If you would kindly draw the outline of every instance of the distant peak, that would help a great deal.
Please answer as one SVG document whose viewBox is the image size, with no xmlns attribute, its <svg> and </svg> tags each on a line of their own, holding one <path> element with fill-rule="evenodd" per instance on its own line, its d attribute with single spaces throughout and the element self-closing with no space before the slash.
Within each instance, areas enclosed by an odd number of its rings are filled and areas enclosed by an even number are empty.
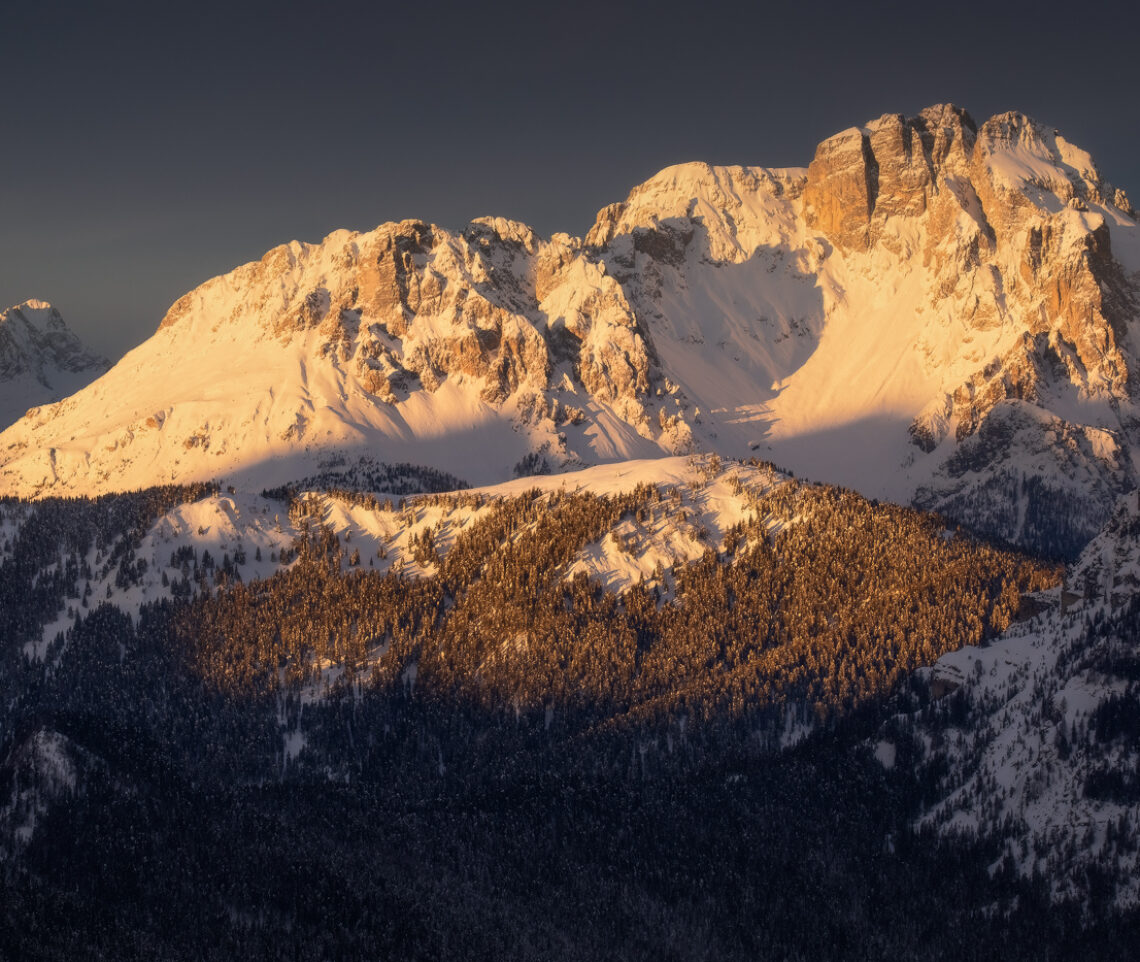
<svg viewBox="0 0 1140 962">
<path fill-rule="evenodd" d="M 48 302 L 37 299 L 29 299 L 12 307 L 0 314 L 0 323 L 10 321 L 15 318 L 21 318 L 28 324 L 38 329 L 47 324 L 58 326 L 63 324 L 62 317 L 57 309 Z"/>
<path fill-rule="evenodd" d="M 29 299 L 0 313 L 0 383 L 24 372 L 31 372 L 46 384 L 50 371 L 105 371 L 111 366 L 107 360 L 89 349 L 69 328 L 58 310 L 45 300 Z"/>
<path fill-rule="evenodd" d="M 17 309 L 37 311 L 53 311 L 55 310 L 49 302 L 33 298 L 29 299 L 18 305 L 16 305 Z"/>
</svg>

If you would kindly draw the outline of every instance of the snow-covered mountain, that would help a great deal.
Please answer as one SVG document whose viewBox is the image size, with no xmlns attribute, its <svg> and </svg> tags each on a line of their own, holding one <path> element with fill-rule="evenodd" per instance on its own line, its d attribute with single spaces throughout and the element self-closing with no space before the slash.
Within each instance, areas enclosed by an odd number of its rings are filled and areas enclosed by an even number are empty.
<svg viewBox="0 0 1140 962">
<path fill-rule="evenodd" d="M 198 288 L 175 302 L 155 334 L 97 383 L 66 401 L 33 412 L 0 437 L 0 479 L 20 494 L 81 493 L 220 476 L 237 483 L 275 484 L 310 472 L 332 452 L 429 465 L 481 484 L 539 470 L 705 449 L 736 456 L 754 453 L 803 473 L 939 510 L 1031 547 L 1072 555 L 1104 523 L 1118 494 L 1135 483 L 1138 422 L 1133 398 L 1140 236 L 1129 200 L 1101 177 L 1089 155 L 1020 113 L 999 114 L 978 128 L 964 110 L 939 105 L 911 119 L 892 114 L 824 140 L 808 168 L 779 170 L 687 164 L 665 170 L 604 210 L 583 240 L 559 233 L 547 241 L 522 224 L 486 217 L 457 232 L 410 220 L 365 233 L 335 232 L 316 245 L 291 243 Z"/>
<path fill-rule="evenodd" d="M 42 301 L 30 300 L 0 313 L 0 424 L 6 427 L 24 415 L 29 409 L 58 400 L 80 389 L 110 368 L 109 362 L 86 347 L 67 326 L 57 309 Z"/>
</svg>

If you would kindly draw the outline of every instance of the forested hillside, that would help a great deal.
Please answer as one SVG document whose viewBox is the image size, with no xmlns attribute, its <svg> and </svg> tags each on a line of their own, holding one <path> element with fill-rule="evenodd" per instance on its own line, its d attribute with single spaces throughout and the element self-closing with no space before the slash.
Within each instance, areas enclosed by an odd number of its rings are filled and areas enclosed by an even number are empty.
<svg viewBox="0 0 1140 962">
<path fill-rule="evenodd" d="M 1129 915 L 1093 922 L 1050 901 L 1047 887 L 984 870 L 992 856 L 984 842 L 938 842 L 913 821 L 936 776 L 916 760 L 886 770 L 864 745 L 897 698 L 910 699 L 904 678 L 946 651 L 993 637 L 1028 610 L 1022 594 L 1057 583 L 1056 569 L 973 540 L 937 518 L 791 479 L 767 465 L 695 461 L 682 482 L 431 495 L 402 499 L 363 493 L 276 492 L 280 516 L 296 526 L 294 543 L 257 562 L 252 536 L 217 559 L 190 540 L 170 549 L 161 574 L 139 569 L 169 520 L 228 500 L 214 489 L 166 489 L 102 499 L 3 504 L 4 648 L 0 836 L 5 884 L 0 951 L 26 958 L 176 958 L 441 958 L 460 952 L 472 958 L 820 958 L 958 958 L 971 951 L 1034 959 L 1044 939 L 1110 953 L 1137 933 Z M 676 555 L 633 579 L 634 564 L 665 545 Z M 35 647 L 63 611 L 71 620 L 45 649 Z M 362 518 L 386 538 L 364 539 Z"/>
</svg>

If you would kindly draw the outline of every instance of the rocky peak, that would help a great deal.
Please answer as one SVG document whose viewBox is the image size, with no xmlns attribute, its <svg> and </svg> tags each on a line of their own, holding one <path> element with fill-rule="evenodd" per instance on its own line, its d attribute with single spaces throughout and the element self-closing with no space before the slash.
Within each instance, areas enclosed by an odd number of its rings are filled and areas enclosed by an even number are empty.
<svg viewBox="0 0 1140 962">
<path fill-rule="evenodd" d="M 1087 152 L 1066 140 L 1060 133 L 1018 112 L 1007 112 L 991 118 L 980 129 L 970 167 L 970 176 L 997 234 L 1016 234 L 1029 219 L 1063 214 L 1066 210 L 1084 212 L 1100 208 L 1100 214 L 1123 215 L 1135 220 L 1135 213 L 1125 193 L 1106 181 Z"/>
<path fill-rule="evenodd" d="M 0 313 L 0 427 L 9 425 L 28 410 L 61 398 L 75 391 L 108 370 L 110 363 L 89 349 L 67 326 L 57 309 L 44 301 L 31 300 Z"/>
<path fill-rule="evenodd" d="M 867 127 L 868 134 L 865 138 L 866 148 L 869 152 L 869 170 L 873 172 L 872 218 L 880 221 L 890 216 L 918 216 L 925 212 L 928 198 L 935 175 L 929 155 L 929 143 L 924 141 L 920 125 L 897 114 L 886 115 Z"/>
<path fill-rule="evenodd" d="M 821 142 L 809 167 L 804 192 L 804 217 L 808 227 L 821 232 L 845 251 L 858 251 L 872 248 L 882 234 L 888 217 L 919 217 L 927 211 L 932 196 L 940 190 L 940 180 L 950 173 L 964 171 L 975 142 L 976 126 L 968 113 L 952 105 L 936 105 L 909 119 L 900 114 L 887 114 L 861 128 L 851 128 Z"/>
<path fill-rule="evenodd" d="M 44 301 L 30 300 L 0 313 L 0 381 L 27 374 L 45 383 L 49 382 L 53 371 L 73 373 L 101 371 L 109 368 L 109 362 L 86 347 L 68 327 L 57 309 Z"/>
<path fill-rule="evenodd" d="M 530 255 L 536 254 L 542 242 L 534 230 L 526 224 L 501 217 L 489 217 L 474 218 L 463 234 L 470 240 L 478 238 L 488 241 L 492 238 L 501 243 L 516 245 Z"/>
<path fill-rule="evenodd" d="M 952 104 L 942 104 L 925 108 L 912 122 L 920 131 L 924 146 L 933 168 L 938 171 L 963 169 L 971 156 L 977 135 L 977 124 L 968 112 Z"/>
<path fill-rule="evenodd" d="M 586 234 L 585 243 L 589 248 L 598 249 L 605 247 L 614 237 L 627 205 L 623 202 L 616 202 L 603 207 L 597 214 L 594 224 Z"/>
<path fill-rule="evenodd" d="M 586 246 L 600 253 L 604 248 L 620 257 L 632 247 L 658 260 L 677 264 L 699 232 L 696 256 L 721 263 L 739 263 L 750 257 L 759 246 L 783 244 L 794 230 L 794 212 L 791 202 L 803 191 L 803 170 L 711 165 L 704 163 L 688 163 L 668 167 L 632 190 L 626 201 L 602 208 L 585 240 Z"/>
</svg>

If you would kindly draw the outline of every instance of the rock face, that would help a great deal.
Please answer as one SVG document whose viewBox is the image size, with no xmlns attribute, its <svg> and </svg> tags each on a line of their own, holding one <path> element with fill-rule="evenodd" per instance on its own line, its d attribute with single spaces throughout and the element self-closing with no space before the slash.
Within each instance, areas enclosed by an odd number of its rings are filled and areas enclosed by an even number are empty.
<svg viewBox="0 0 1140 962">
<path fill-rule="evenodd" d="M 74 392 L 109 369 L 110 363 L 87 348 L 67 326 L 59 312 L 48 303 L 32 300 L 0 312 L 0 424 L 7 426 L 33 407 L 53 401 Z"/>
<path fill-rule="evenodd" d="M 938 178 L 965 174 L 976 139 L 977 128 L 968 113 L 950 105 L 930 107 L 915 118 L 908 119 L 900 115 L 886 115 L 863 128 L 847 130 L 821 143 L 809 168 L 804 193 L 804 217 L 808 226 L 823 233 L 845 250 L 866 250 L 882 238 L 887 221 L 893 217 L 921 217 L 944 186 Z"/>
<path fill-rule="evenodd" d="M 362 234 L 336 232 L 317 245 L 290 243 L 187 294 L 173 306 L 155 334 L 98 384 L 69 401 L 35 412 L 0 438 L 0 479 L 17 492 L 80 491 L 218 475 L 279 483 L 336 448 L 431 465 L 480 483 L 509 477 L 516 464 L 572 465 L 701 449 L 762 456 L 807 474 L 941 510 L 998 536 L 1061 555 L 1072 555 L 1104 522 L 1118 493 L 1135 483 L 1140 425 L 1133 400 L 1140 241 L 1131 205 L 1101 176 L 1088 155 L 1023 114 L 1002 114 L 979 126 L 962 109 L 940 104 L 910 118 L 891 114 L 823 141 L 806 171 L 684 164 L 663 171 L 602 211 L 585 238 L 541 238 L 523 224 L 487 217 L 457 231 L 410 220 Z"/>
<path fill-rule="evenodd" d="M 804 215 L 807 226 L 824 234 L 844 250 L 866 250 L 870 245 L 870 222 L 878 195 L 878 169 L 867 134 L 857 129 L 850 129 L 834 136 L 820 144 L 809 167 L 804 192 Z"/>
</svg>

